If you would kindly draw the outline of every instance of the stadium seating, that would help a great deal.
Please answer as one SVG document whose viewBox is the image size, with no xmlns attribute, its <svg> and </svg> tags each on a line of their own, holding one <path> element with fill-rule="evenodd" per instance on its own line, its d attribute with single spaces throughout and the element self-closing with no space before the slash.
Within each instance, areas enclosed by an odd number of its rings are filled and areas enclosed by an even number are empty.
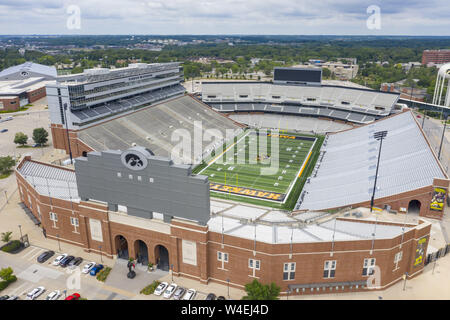
<svg viewBox="0 0 450 320">
<path fill-rule="evenodd" d="M 173 134 L 175 140 L 177 133 L 189 133 L 192 141 L 190 158 L 184 158 L 180 155 L 173 156 L 173 161 L 181 163 L 194 163 L 194 157 L 194 121 L 201 121 L 202 131 L 202 137 L 207 129 L 214 129 L 219 131 L 225 139 L 227 129 L 233 130 L 237 134 L 242 130 L 236 123 L 211 109 L 189 96 L 183 96 L 138 111 L 95 126 L 80 130 L 78 134 L 79 139 L 89 146 L 98 151 L 110 149 L 115 150 L 124 150 L 135 144 L 146 147 L 153 151 L 156 155 L 170 157 L 173 149 L 180 141 L 172 141 Z M 202 151 L 208 155 L 213 149 L 203 149 L 211 142 L 203 142 Z M 218 143 L 217 147 L 224 142 Z"/>
<path fill-rule="evenodd" d="M 386 119 L 375 122 L 369 125 L 339 133 L 329 135 L 321 150 L 324 154 L 317 164 L 318 167 L 305 185 L 303 190 L 304 194 L 297 203 L 296 209 L 321 210 L 352 205 L 370 200 L 372 194 L 378 155 L 379 142 L 372 137 L 376 131 L 387 130 L 388 134 L 384 142 L 380 162 L 376 194 L 376 198 L 386 197 L 432 185 L 434 178 L 446 178 L 431 151 L 411 112 L 405 112 Z"/>
</svg>

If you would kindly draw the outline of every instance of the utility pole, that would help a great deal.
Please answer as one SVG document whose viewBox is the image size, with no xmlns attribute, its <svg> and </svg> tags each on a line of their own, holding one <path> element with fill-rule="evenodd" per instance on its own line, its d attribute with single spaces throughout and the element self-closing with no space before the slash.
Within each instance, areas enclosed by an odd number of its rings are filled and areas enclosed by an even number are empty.
<svg viewBox="0 0 450 320">
<path fill-rule="evenodd" d="M 448 117 L 447 115 L 445 118 L 443 130 L 441 140 L 439 149 L 438 158 L 440 160 L 441 153 L 444 137 L 446 128 L 446 124 Z"/>
<path fill-rule="evenodd" d="M 378 157 L 377 161 L 376 172 L 374 182 L 373 192 L 372 194 L 371 203 L 370 212 L 372 212 L 374 204 L 374 202 L 376 187 L 378 175 L 379 166 L 383 139 L 387 136 L 388 131 L 379 131 L 374 133 L 374 137 L 375 139 L 380 141 L 380 144 Z"/>
</svg>

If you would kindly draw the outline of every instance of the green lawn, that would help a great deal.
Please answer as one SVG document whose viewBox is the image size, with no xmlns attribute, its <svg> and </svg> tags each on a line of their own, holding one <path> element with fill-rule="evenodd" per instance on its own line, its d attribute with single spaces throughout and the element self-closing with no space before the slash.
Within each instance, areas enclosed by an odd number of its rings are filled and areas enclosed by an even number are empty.
<svg viewBox="0 0 450 320">
<path fill-rule="evenodd" d="M 300 172 L 305 173 L 313 157 L 311 155 L 307 162 L 305 161 L 317 139 L 310 136 L 288 133 L 280 133 L 280 137 L 277 138 L 279 159 L 277 166 L 275 158 L 276 147 L 271 144 L 272 138 L 267 136 L 267 145 L 266 149 L 258 141 L 256 131 L 247 131 L 245 135 L 240 137 L 228 146 L 225 152 L 221 153 L 217 152 L 217 156 L 210 157 L 212 158 L 193 172 L 208 176 L 211 183 L 211 187 L 217 190 L 217 184 L 221 185 L 219 189 L 224 192 L 211 191 L 220 198 L 227 193 L 233 194 L 242 199 L 250 199 L 241 195 L 251 196 L 256 199 L 276 200 L 280 203 L 287 199 L 296 182 Z M 261 169 L 271 167 L 271 162 L 276 169 L 271 175 L 263 175 Z M 279 197 L 271 197 L 271 193 L 279 194 Z M 251 148 L 255 151 L 250 155 Z"/>
</svg>

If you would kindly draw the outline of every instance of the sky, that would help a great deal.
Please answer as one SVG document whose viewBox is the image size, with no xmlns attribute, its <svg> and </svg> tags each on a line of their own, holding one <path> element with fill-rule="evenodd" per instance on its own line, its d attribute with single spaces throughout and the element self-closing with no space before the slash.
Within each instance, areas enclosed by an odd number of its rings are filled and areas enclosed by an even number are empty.
<svg viewBox="0 0 450 320">
<path fill-rule="evenodd" d="M 43 0 L 0 0 L 0 34 L 156 34 L 164 35 L 187 34 L 234 34 L 273 35 L 277 34 L 290 35 L 417 35 L 450 36 L 450 7 L 447 0 L 368 0 L 231 0 Z"/>
</svg>

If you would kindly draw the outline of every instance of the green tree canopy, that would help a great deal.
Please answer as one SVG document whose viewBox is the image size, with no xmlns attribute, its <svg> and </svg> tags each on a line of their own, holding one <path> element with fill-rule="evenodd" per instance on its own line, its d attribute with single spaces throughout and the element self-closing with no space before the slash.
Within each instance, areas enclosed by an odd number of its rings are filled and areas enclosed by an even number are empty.
<svg viewBox="0 0 450 320">
<path fill-rule="evenodd" d="M 23 146 L 24 145 L 27 143 L 28 137 L 27 135 L 22 132 L 17 132 L 15 135 L 14 142 L 15 144 L 19 144 Z"/>
<path fill-rule="evenodd" d="M 6 232 L 2 232 L 1 235 L 1 240 L 4 242 L 9 242 L 11 239 L 12 232 L 10 231 Z"/>
<path fill-rule="evenodd" d="M 253 280 L 254 281 L 245 285 L 245 290 L 248 294 L 241 299 L 245 300 L 277 300 L 280 292 L 280 288 L 273 282 L 269 285 L 265 285 L 260 283 L 257 279 Z"/>
<path fill-rule="evenodd" d="M 7 157 L 0 157 L 0 173 L 3 174 L 9 173 L 11 169 L 15 164 L 15 160 L 10 156 L 5 156 Z"/>
<path fill-rule="evenodd" d="M 43 128 L 37 128 L 33 130 L 33 139 L 37 144 L 44 145 L 48 140 L 48 132 Z"/>
</svg>

